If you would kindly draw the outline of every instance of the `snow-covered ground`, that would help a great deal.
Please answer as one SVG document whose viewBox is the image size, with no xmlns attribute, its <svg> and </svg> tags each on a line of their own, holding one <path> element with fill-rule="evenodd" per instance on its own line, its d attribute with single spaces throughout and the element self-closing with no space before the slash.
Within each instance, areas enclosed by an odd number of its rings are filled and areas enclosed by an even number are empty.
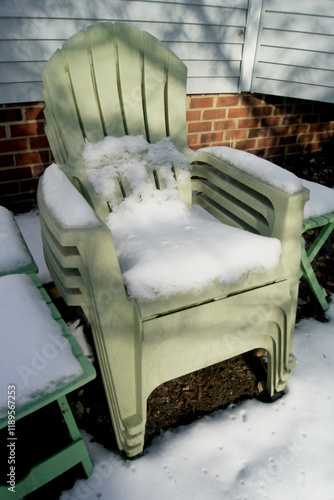
<svg viewBox="0 0 334 500">
<path fill-rule="evenodd" d="M 298 363 L 288 383 L 286 395 L 271 405 L 251 400 L 204 417 L 188 426 L 183 426 L 161 433 L 137 460 L 124 460 L 91 440 L 91 435 L 83 434 L 94 464 L 94 471 L 89 479 L 77 481 L 71 490 L 62 492 L 59 500 L 171 500 L 283 500 L 334 500 L 334 398 L 333 393 L 334 369 L 334 303 L 328 313 L 329 323 L 320 323 L 314 320 L 303 320 L 296 328 L 294 350 Z M 40 269 L 40 278 L 44 283 L 50 280 L 42 255 L 37 213 L 18 215 L 17 222 Z"/>
</svg>

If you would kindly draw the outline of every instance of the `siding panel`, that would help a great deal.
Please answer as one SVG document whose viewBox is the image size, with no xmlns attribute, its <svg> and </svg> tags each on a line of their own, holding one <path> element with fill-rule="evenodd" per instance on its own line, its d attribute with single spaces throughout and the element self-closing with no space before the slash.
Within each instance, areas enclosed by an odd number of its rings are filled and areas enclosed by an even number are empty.
<svg viewBox="0 0 334 500">
<path fill-rule="evenodd" d="M 90 0 L 83 0 L 79 2 L 72 0 L 56 0 L 52 2 L 46 2 L 39 0 L 2 0 L 0 11 L 0 102 L 14 102 L 34 100 L 38 94 L 38 100 L 43 98 L 40 93 L 41 81 L 38 72 L 56 49 L 71 35 L 95 22 L 107 20 L 130 22 L 160 39 L 189 66 L 189 82 L 187 91 L 194 93 L 217 93 L 227 88 L 229 92 L 238 92 L 240 72 L 244 41 L 243 32 L 246 22 L 248 0 L 180 0 L 176 3 L 162 0 L 141 1 L 101 0 L 93 4 Z M 2 86 L 14 83 L 12 99 L 9 89 Z M 37 82 L 35 91 L 32 83 L 27 87 L 23 82 Z"/>
<path fill-rule="evenodd" d="M 275 94 L 329 102 L 334 102 L 334 2 L 330 0 L 305 0 L 299 2 L 264 0 L 260 25 L 258 42 L 251 88 L 252 92 Z"/>
</svg>

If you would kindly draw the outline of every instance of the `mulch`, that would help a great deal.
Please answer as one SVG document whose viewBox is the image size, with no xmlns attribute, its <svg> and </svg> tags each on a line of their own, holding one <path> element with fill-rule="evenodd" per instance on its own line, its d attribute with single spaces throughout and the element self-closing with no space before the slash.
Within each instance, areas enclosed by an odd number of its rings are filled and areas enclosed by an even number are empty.
<svg viewBox="0 0 334 500">
<path fill-rule="evenodd" d="M 228 360 L 160 385 L 149 397 L 147 407 L 146 450 L 153 438 L 166 429 L 181 425 L 185 425 L 210 413 L 229 406 L 239 404 L 244 400 L 254 398 L 262 398 L 265 376 L 265 359 L 253 352 Z M 69 398 L 72 410 L 80 428 L 84 429 L 92 435 L 92 439 L 102 444 L 107 448 L 118 454 L 115 438 L 104 393 L 103 386 L 97 363 L 95 363 L 98 374 L 96 379 L 78 391 L 71 394 Z M 334 163 L 329 151 L 318 154 L 308 154 L 288 157 L 277 163 L 293 172 L 300 177 L 332 187 L 334 183 Z M 314 268 L 320 283 L 328 292 L 329 296 L 334 293 L 334 238 L 330 237 L 314 263 Z M 313 317 L 320 321 L 327 321 L 327 317 L 315 300 L 308 286 L 301 282 L 300 286 L 297 319 Z M 66 475 L 56 481 L 57 486 L 47 487 L 27 497 L 32 500 L 45 498 L 56 499 L 60 489 L 71 486 L 71 476 Z M 80 317 L 84 321 L 83 312 L 78 308 L 67 307 L 61 299 L 53 294 L 52 285 L 47 290 L 54 296 L 53 300 L 66 321 L 72 321 Z M 88 324 L 85 324 L 85 333 L 89 342 L 93 345 L 91 333 Z M 308 234 L 305 239 L 314 238 L 314 234 Z"/>
</svg>

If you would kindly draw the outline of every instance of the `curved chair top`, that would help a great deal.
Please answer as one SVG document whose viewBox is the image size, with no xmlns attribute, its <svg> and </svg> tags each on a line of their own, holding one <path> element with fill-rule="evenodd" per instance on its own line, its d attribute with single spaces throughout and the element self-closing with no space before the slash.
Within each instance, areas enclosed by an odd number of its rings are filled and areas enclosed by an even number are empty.
<svg viewBox="0 0 334 500">
<path fill-rule="evenodd" d="M 55 160 L 59 163 L 71 163 L 79 160 L 85 139 L 95 143 L 107 136 L 142 135 L 151 143 L 169 135 L 180 151 L 187 149 L 186 134 L 186 90 L 187 68 L 180 59 L 153 36 L 131 25 L 120 23 L 104 22 L 95 24 L 77 33 L 67 40 L 52 56 L 42 71 L 44 86 L 45 114 L 47 123 L 46 131 Z"/>
</svg>

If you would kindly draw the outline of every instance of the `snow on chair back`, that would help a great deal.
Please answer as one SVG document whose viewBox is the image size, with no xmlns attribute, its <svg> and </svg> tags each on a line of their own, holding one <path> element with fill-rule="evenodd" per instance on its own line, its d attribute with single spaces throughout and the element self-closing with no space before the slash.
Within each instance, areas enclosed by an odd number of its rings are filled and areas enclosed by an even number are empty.
<svg viewBox="0 0 334 500">
<path fill-rule="evenodd" d="M 46 132 L 57 163 L 66 163 L 75 161 L 80 157 L 85 139 L 95 143 L 107 136 L 142 135 L 150 142 L 155 142 L 169 135 L 180 151 L 187 149 L 185 107 L 187 68 L 170 50 L 152 36 L 132 26 L 119 23 L 99 23 L 77 33 L 64 43 L 62 49 L 56 51 L 44 68 L 42 74 L 44 84 L 45 114 L 47 122 Z"/>
</svg>

